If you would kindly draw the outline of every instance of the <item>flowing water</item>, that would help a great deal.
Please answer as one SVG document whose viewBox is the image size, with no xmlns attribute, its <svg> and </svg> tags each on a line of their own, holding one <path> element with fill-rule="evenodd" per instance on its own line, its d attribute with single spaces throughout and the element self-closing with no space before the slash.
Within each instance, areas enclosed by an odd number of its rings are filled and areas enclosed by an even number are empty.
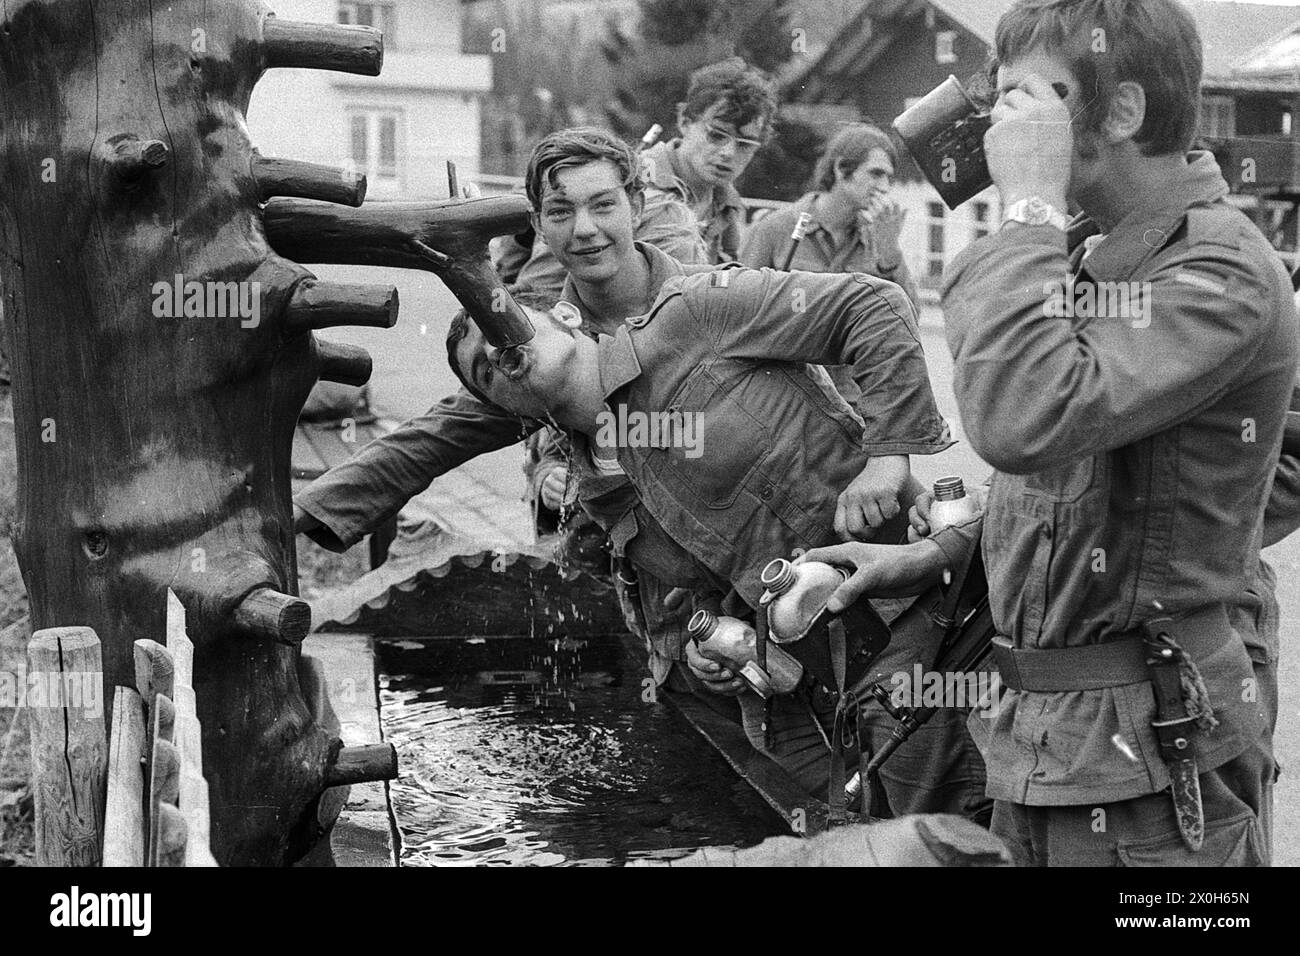
<svg viewBox="0 0 1300 956">
<path fill-rule="evenodd" d="M 584 641 L 513 638 L 426 641 L 380 641 L 381 707 L 386 736 L 399 750 L 402 777 L 392 785 L 392 804 L 403 841 L 402 865 L 619 865 L 636 858 L 674 858 L 702 846 L 743 847 L 788 831 L 776 815 L 675 712 L 662 702 L 644 700 L 652 694 L 641 684 L 644 668 L 617 639 Z"/>
</svg>

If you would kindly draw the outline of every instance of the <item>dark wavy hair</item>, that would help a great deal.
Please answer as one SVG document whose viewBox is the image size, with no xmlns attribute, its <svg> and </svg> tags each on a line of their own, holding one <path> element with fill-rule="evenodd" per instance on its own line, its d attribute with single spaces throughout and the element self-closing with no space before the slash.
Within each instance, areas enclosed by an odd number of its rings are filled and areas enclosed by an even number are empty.
<svg viewBox="0 0 1300 956">
<path fill-rule="evenodd" d="M 559 185 L 555 175 L 561 170 L 603 160 L 611 161 L 617 169 L 622 185 L 630 200 L 634 201 L 644 190 L 639 156 L 633 148 L 610 131 L 596 127 L 577 127 L 557 131 L 544 137 L 533 150 L 528 163 L 525 179 L 526 194 L 535 212 L 540 212 L 544 181 L 553 189 Z"/>
<path fill-rule="evenodd" d="M 770 133 L 778 103 L 774 84 L 763 72 L 749 65 L 739 56 L 701 67 L 691 74 L 685 101 L 680 106 L 684 119 L 697 120 L 716 103 L 722 103 L 716 118 L 732 124 L 737 130 L 756 120 L 761 121 L 766 133 Z"/>
<path fill-rule="evenodd" d="M 1104 121 L 1120 82 L 1137 82 L 1145 90 L 1146 104 L 1144 123 L 1134 139 L 1145 156 L 1186 152 L 1196 135 L 1203 61 L 1201 40 L 1193 17 L 1179 0 L 1019 0 L 998 22 L 995 38 L 995 58 L 990 72 L 995 78 L 998 65 L 1011 62 L 1033 50 L 1063 57 L 1081 86 L 1084 105 L 1081 118 L 1085 130 L 1098 131 Z"/>
</svg>

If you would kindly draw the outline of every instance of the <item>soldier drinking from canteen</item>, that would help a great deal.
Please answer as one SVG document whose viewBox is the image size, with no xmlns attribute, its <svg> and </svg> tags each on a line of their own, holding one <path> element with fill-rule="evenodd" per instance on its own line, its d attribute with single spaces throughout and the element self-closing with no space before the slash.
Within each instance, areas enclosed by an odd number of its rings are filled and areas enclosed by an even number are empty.
<svg viewBox="0 0 1300 956">
<path fill-rule="evenodd" d="M 1228 186 L 1209 152 L 1188 152 L 1197 119 L 1202 49 L 1193 19 L 1176 0 L 1021 0 L 1001 18 L 996 33 L 998 101 L 983 145 L 1005 209 L 1002 230 L 969 246 L 947 269 L 943 302 L 959 408 L 973 448 L 995 468 L 983 518 L 982 550 L 998 638 L 993 651 L 1007 694 L 987 732 L 988 794 L 996 800 L 992 826 L 1021 865 L 1248 865 L 1268 862 L 1267 811 L 1274 775 L 1270 707 L 1253 666 L 1269 660 L 1257 581 L 1263 520 L 1297 365 L 1296 316 L 1288 275 L 1268 241 L 1227 199 Z M 1139 320 L 1107 310 L 1054 308 L 1049 299 L 1062 289 L 1097 300 L 1105 282 L 1140 289 L 1150 308 Z M 829 556 L 860 568 L 839 601 L 870 593 L 888 555 L 849 544 Z M 928 577 L 960 559 L 974 523 L 936 535 Z M 1071 201 L 1084 211 L 1071 222 L 1063 213 Z"/>
</svg>

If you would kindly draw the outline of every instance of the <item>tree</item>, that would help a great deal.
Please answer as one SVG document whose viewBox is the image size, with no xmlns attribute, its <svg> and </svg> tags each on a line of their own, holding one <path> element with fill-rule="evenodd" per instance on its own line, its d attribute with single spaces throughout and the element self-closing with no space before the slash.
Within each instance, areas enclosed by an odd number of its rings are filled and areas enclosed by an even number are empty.
<svg viewBox="0 0 1300 956">
<path fill-rule="evenodd" d="M 639 18 L 631 32 L 613 27 L 604 46 L 605 57 L 615 66 L 617 79 L 614 100 L 609 109 L 610 122 L 618 133 L 636 142 L 650 125 L 657 122 L 670 132 L 676 128 L 677 104 L 685 98 L 689 74 L 699 67 L 737 54 L 761 70 L 773 72 L 794 55 L 787 0 L 639 0 Z"/>
<path fill-rule="evenodd" d="M 484 108 L 483 163 L 487 172 L 518 176 L 533 145 L 544 136 L 563 127 L 604 123 L 604 108 L 613 91 L 612 71 L 597 42 L 604 21 L 570 11 L 561 11 L 540 0 L 495 0 L 473 5 L 467 18 L 465 48 L 468 53 L 490 55 L 493 63 L 493 88 Z"/>
</svg>

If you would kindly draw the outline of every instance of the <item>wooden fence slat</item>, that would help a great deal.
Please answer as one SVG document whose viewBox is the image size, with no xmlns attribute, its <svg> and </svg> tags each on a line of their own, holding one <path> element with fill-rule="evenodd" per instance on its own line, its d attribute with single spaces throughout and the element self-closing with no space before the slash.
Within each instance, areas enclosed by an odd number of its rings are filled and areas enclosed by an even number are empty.
<svg viewBox="0 0 1300 956">
<path fill-rule="evenodd" d="M 28 712 L 31 737 L 36 854 L 39 866 L 95 866 L 100 865 L 108 755 L 104 714 L 102 653 L 99 640 L 93 629 L 81 627 L 39 629 L 28 644 Z"/>
<path fill-rule="evenodd" d="M 142 639 L 134 642 L 134 652 L 136 685 L 145 705 L 150 726 L 152 726 L 153 698 L 158 693 L 166 694 L 169 698 L 173 695 L 175 669 L 173 660 L 167 649 L 157 642 L 149 639 Z"/>
<path fill-rule="evenodd" d="M 158 833 L 158 851 L 155 866 L 170 868 L 184 867 L 188 841 L 188 826 L 185 817 L 177 807 L 165 803 L 160 806 Z"/>
<path fill-rule="evenodd" d="M 180 807 L 188 826 L 188 839 L 184 866 L 189 867 L 214 867 L 218 865 L 210 850 L 210 811 L 207 781 L 191 766 L 184 762 L 181 769 L 180 788 Z"/>
<path fill-rule="evenodd" d="M 161 807 L 166 804 L 176 808 L 179 798 L 179 781 L 180 765 L 178 753 L 174 745 L 165 740 L 154 740 L 150 772 L 150 803 L 148 865 L 157 866 L 161 849 Z"/>
<path fill-rule="evenodd" d="M 170 588 L 167 593 L 166 628 L 166 648 L 171 654 L 174 664 L 174 685 L 178 688 L 182 686 L 192 688 L 193 678 L 194 646 L 186 631 L 186 612 L 183 604 Z"/>
<path fill-rule="evenodd" d="M 162 740 L 175 745 L 176 709 L 169 696 L 160 692 L 154 698 L 152 713 L 152 741 Z"/>
<path fill-rule="evenodd" d="M 143 808 L 146 735 L 141 697 L 134 689 L 118 685 L 115 690 L 110 746 L 104 831 L 103 867 L 136 867 L 144 865 L 144 841 L 145 821 Z"/>
</svg>

